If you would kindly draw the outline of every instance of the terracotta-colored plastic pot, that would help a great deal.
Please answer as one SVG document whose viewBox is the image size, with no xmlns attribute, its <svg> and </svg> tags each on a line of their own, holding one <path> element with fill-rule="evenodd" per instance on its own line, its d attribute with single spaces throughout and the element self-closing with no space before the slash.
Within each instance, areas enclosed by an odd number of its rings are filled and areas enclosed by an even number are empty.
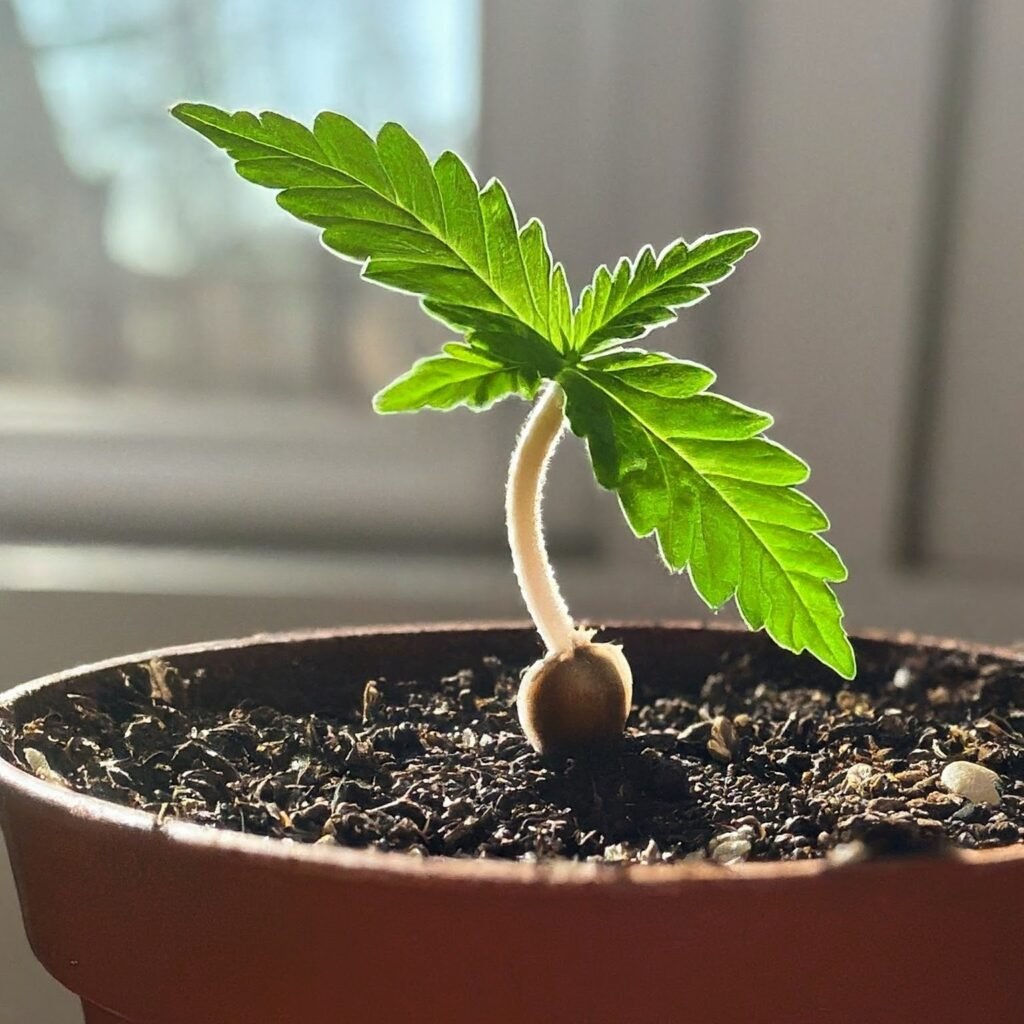
<svg viewBox="0 0 1024 1024">
<path fill-rule="evenodd" d="M 922 859 L 883 860 L 835 869 L 820 861 L 719 867 L 691 865 L 620 869 L 581 864 L 542 866 L 409 857 L 280 842 L 167 821 L 70 792 L 0 762 L 0 811 L 30 941 L 44 967 L 83 999 L 90 1024 L 297 1024 L 301 1022 L 615 1022 L 727 1021 L 840 1024 L 1024 1020 L 1020 941 L 1024 924 L 1024 846 Z M 187 677 L 202 668 L 190 698 L 212 707 L 248 695 L 292 709 L 331 711 L 355 701 L 368 677 L 434 678 L 492 655 L 524 664 L 537 652 L 536 636 L 527 627 L 496 626 L 337 632 L 267 637 L 159 651 Z M 703 680 L 725 649 L 763 649 L 765 638 L 735 630 L 676 625 L 618 627 L 637 677 Z M 0 698 L 0 714 L 33 717 L 48 691 L 91 692 L 102 678 L 151 654 L 79 669 L 20 687 Z M 858 639 L 862 653 L 896 659 L 914 640 Z M 1010 651 L 973 648 L 981 661 L 1024 662 Z"/>
</svg>

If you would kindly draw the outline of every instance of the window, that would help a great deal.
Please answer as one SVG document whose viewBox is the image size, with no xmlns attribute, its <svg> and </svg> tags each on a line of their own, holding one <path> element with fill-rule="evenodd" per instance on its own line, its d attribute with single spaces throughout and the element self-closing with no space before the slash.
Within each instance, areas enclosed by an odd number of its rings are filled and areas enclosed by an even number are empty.
<svg viewBox="0 0 1024 1024">
<path fill-rule="evenodd" d="M 0 130 L 4 138 L 0 203 L 0 320 L 5 326 L 0 362 L 0 525 L 5 541 L 367 549 L 429 546 L 460 530 L 469 549 L 499 545 L 502 460 L 492 430 L 468 432 L 450 417 L 398 425 L 371 416 L 368 396 L 447 336 L 409 301 L 366 286 L 274 206 L 271 194 L 241 184 L 225 159 L 166 116 L 167 105 L 183 95 L 224 105 L 285 110 L 308 122 L 323 107 L 343 110 L 370 126 L 400 118 L 434 151 L 451 145 L 473 156 L 480 99 L 478 0 L 312 0 L 297 7 L 264 0 L 250 2 L 173 0 L 80 4 L 72 0 L 0 0 Z M 454 472 L 459 501 L 448 501 L 451 479 L 431 466 L 454 448 L 461 455 Z"/>
<path fill-rule="evenodd" d="M 228 161 L 181 130 L 166 114 L 167 105 L 182 96 L 206 98 L 223 106 L 280 109 L 308 122 L 322 106 L 344 110 L 371 126 L 393 116 L 411 125 L 428 146 L 473 149 L 479 100 L 478 13 L 475 0 L 390 0 L 372 3 L 319 0 L 296 7 L 267 0 L 197 3 L 186 0 L 82 4 L 69 0 L 17 0 L 6 30 L 3 75 L 5 159 L 0 228 L 11 263 L 0 298 L 5 322 L 13 325 L 0 368 L 6 384 L 81 386 L 235 394 L 365 397 L 370 381 L 407 362 L 418 334 L 394 330 L 373 293 L 339 268 L 275 208 L 270 196 L 238 185 Z"/>
</svg>

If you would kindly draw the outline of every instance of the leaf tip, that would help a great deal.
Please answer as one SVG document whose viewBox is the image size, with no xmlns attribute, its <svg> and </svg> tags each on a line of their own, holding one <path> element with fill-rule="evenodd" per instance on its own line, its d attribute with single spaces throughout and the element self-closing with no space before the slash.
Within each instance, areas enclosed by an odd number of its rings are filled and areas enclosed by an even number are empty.
<svg viewBox="0 0 1024 1024">
<path fill-rule="evenodd" d="M 848 637 L 840 626 L 842 642 L 838 650 L 831 651 L 832 657 L 826 662 L 838 675 L 847 680 L 852 680 L 857 676 L 856 656 Z"/>
<path fill-rule="evenodd" d="M 400 402 L 395 401 L 394 395 L 395 387 L 403 378 L 399 378 L 378 391 L 372 396 L 371 403 L 374 412 L 384 415 L 402 412 L 410 410 Z"/>
<path fill-rule="evenodd" d="M 418 148 L 419 145 L 407 130 L 400 123 L 393 121 L 385 121 L 378 130 L 376 137 L 378 145 L 383 141 L 385 142 L 393 137 L 397 140 L 400 139 L 404 142 L 412 140 Z"/>
<path fill-rule="evenodd" d="M 460 156 L 451 149 L 444 149 L 434 161 L 435 168 L 439 165 L 458 164 L 464 164 Z"/>
<path fill-rule="evenodd" d="M 499 178 L 491 176 L 480 189 L 480 194 L 485 197 L 492 194 L 496 193 L 508 198 L 507 193 L 503 184 Z"/>
<path fill-rule="evenodd" d="M 171 105 L 168 109 L 168 113 L 178 121 L 187 125 L 191 126 L 191 122 L 199 111 L 203 110 L 203 105 L 188 101 L 181 100 Z"/>
</svg>

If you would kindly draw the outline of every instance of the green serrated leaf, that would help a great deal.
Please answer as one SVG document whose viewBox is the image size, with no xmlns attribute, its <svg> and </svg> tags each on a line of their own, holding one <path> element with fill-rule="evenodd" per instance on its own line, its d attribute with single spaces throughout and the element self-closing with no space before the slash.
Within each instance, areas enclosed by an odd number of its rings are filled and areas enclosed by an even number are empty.
<svg viewBox="0 0 1024 1024">
<path fill-rule="evenodd" d="M 527 399 L 534 399 L 541 382 L 540 376 L 527 368 L 510 366 L 480 350 L 464 343 L 448 343 L 441 354 L 418 360 L 409 371 L 378 392 L 373 401 L 375 411 L 382 413 L 413 412 L 426 407 L 442 410 L 465 406 L 477 411 L 485 410 L 504 398 L 515 394 Z"/>
<path fill-rule="evenodd" d="M 792 487 L 807 477 L 807 466 L 785 449 L 759 435 L 771 423 L 770 417 L 705 391 L 713 379 L 712 371 L 659 354 L 627 350 L 586 360 L 562 371 L 559 379 L 566 393 L 566 413 L 573 432 L 587 441 L 598 482 L 617 493 L 629 524 L 638 536 L 655 535 L 664 561 L 674 571 L 688 570 L 696 590 L 715 609 L 734 596 L 741 615 L 751 628 L 764 628 L 779 645 L 794 651 L 807 650 L 845 677 L 852 678 L 855 668 L 853 653 L 841 624 L 842 612 L 828 583 L 844 580 L 847 572 L 835 550 L 817 534 L 829 525 L 820 508 Z"/>
<path fill-rule="evenodd" d="M 702 237 L 692 247 L 680 239 L 670 245 L 656 257 L 649 246 L 644 248 L 633 262 L 621 260 L 613 274 L 604 266 L 599 267 L 591 284 L 583 290 L 574 318 L 572 337 L 574 350 L 586 353 L 596 351 L 614 342 L 638 338 L 654 327 L 674 321 L 677 309 L 694 304 L 708 295 L 709 287 L 730 275 L 735 265 L 759 240 L 759 234 L 752 228 Z"/>
<path fill-rule="evenodd" d="M 553 265 L 542 228 L 534 221 L 520 231 L 513 209 L 501 182 L 492 181 L 481 191 L 464 163 L 453 153 L 443 153 L 433 167 L 412 135 L 395 123 L 384 124 L 375 140 L 348 118 L 326 112 L 317 117 L 313 130 L 275 114 L 230 113 L 205 104 L 181 103 L 171 113 L 228 153 L 242 176 L 257 184 L 281 190 L 277 201 L 290 213 L 323 229 L 323 243 L 340 255 L 363 264 L 363 275 L 369 280 L 420 296 L 455 314 L 461 329 L 473 328 L 479 314 L 500 314 L 524 323 L 556 350 L 562 349 L 561 334 L 549 331 Z"/>
</svg>

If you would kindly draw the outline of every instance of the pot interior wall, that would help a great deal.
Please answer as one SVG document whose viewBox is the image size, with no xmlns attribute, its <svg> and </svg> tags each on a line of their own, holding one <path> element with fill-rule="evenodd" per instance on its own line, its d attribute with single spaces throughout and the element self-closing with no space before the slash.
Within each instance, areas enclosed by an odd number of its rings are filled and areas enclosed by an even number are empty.
<svg viewBox="0 0 1024 1024">
<path fill-rule="evenodd" d="M 296 638 L 274 637 L 224 645 L 204 645 L 162 654 L 159 665 L 144 660 L 66 674 L 53 684 L 100 700 L 115 699 L 127 673 L 139 686 L 149 686 L 154 672 L 160 675 L 174 704 L 181 707 L 227 708 L 246 698 L 294 713 L 344 714 L 359 700 L 367 680 L 414 679 L 428 685 L 463 668 L 480 668 L 484 658 L 495 657 L 518 670 L 542 654 L 539 638 L 531 628 L 494 626 L 482 628 L 464 627 L 365 633 L 357 630 Z M 843 682 L 809 656 L 796 657 L 778 650 L 765 636 L 728 628 L 710 629 L 695 624 L 670 630 L 657 626 L 611 626 L 600 637 L 623 642 L 639 689 L 650 693 L 696 692 L 725 657 L 751 656 L 765 673 L 784 673 L 793 680 L 835 690 Z M 858 685 L 865 686 L 893 671 L 915 644 L 863 639 L 856 641 L 861 667 Z M 45 689 L 24 693 L 9 707 L 19 725 L 45 712 Z"/>
</svg>

